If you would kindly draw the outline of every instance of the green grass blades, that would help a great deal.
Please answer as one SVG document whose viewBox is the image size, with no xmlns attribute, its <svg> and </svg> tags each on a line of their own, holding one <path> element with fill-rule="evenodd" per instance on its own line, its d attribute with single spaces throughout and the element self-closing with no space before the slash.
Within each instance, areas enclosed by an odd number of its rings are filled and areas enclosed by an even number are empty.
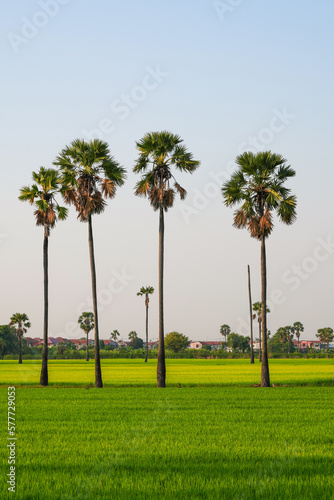
<svg viewBox="0 0 334 500">
<path fill-rule="evenodd" d="M 215 359 L 167 359 L 167 386 L 172 387 L 219 386 L 251 386 L 260 382 L 261 376 L 261 365 L 257 360 L 253 366 L 247 359 L 229 359 L 225 360 Z M 271 359 L 269 363 L 272 384 L 285 385 L 333 386 L 334 359 Z M 156 387 L 156 360 L 149 360 L 147 364 L 141 359 L 110 359 L 101 361 L 104 387 Z M 87 362 L 83 360 L 49 360 L 49 385 L 60 387 L 85 387 L 94 384 L 94 359 Z M 0 385 L 33 386 L 38 386 L 40 377 L 41 361 L 31 360 L 25 360 L 21 366 L 15 361 L 0 361 Z"/>
<path fill-rule="evenodd" d="M 329 387 L 284 387 L 268 389 L 235 387 L 157 388 L 56 389 L 52 388 L 16 389 L 17 410 L 17 491 L 15 497 L 19 499 L 122 499 L 126 500 L 147 499 L 271 499 L 332 499 L 334 489 L 333 472 L 333 389 Z M 1 389 L 1 421 L 5 422 L 6 415 L 5 406 L 7 389 Z M 1 499 L 12 498 L 3 479 L 0 491 Z M 2 472 L 8 470 L 7 455 L 2 453 Z"/>
</svg>

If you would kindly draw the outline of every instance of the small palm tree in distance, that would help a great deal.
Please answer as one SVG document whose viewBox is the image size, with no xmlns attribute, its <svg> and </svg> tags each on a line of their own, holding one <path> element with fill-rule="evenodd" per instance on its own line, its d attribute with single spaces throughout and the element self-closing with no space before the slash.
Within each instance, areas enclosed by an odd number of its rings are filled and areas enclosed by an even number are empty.
<svg viewBox="0 0 334 500">
<path fill-rule="evenodd" d="M 89 361 L 89 347 L 88 336 L 90 331 L 94 329 L 94 314 L 91 312 L 83 312 L 80 316 L 78 320 L 79 325 L 81 329 L 85 332 L 86 336 L 86 361 Z"/>
<path fill-rule="evenodd" d="M 145 362 L 147 362 L 148 358 L 148 319 L 149 299 L 149 295 L 153 294 L 154 292 L 154 288 L 150 286 L 145 287 L 143 286 L 137 294 L 137 296 L 140 296 L 145 295 L 146 318 L 146 341 L 145 358 Z"/>
<path fill-rule="evenodd" d="M 19 346 L 19 364 L 22 364 L 22 340 L 23 334 L 27 332 L 28 328 L 30 328 L 31 324 L 28 317 L 25 313 L 14 313 L 10 319 L 10 321 L 9 325 L 14 327 L 16 330 Z"/>
</svg>

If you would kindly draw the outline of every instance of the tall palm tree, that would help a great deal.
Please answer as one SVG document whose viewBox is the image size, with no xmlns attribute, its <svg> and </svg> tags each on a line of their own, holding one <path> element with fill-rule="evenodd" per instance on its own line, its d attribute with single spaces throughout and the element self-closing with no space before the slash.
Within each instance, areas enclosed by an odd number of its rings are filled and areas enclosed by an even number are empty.
<svg viewBox="0 0 334 500">
<path fill-rule="evenodd" d="M 231 329 L 229 325 L 225 324 L 220 327 L 220 334 L 225 337 L 225 345 L 227 342 L 227 336 L 231 333 Z"/>
<path fill-rule="evenodd" d="M 262 303 L 260 302 L 255 302 L 253 305 L 253 310 L 256 314 L 253 314 L 253 319 L 257 318 L 259 327 L 259 360 L 261 363 L 262 357 L 261 346 L 262 334 L 261 330 L 262 320 Z M 270 310 L 267 306 L 266 311 L 268 313 L 270 313 Z"/>
<path fill-rule="evenodd" d="M 296 335 L 298 342 L 298 352 L 299 350 L 299 345 L 301 332 L 305 331 L 304 330 L 304 327 L 302 323 L 300 322 L 295 322 L 292 327 L 292 332 Z"/>
<path fill-rule="evenodd" d="M 56 159 L 54 164 L 60 167 L 63 185 L 62 193 L 65 201 L 69 205 L 73 204 L 78 213 L 78 219 L 82 222 L 88 222 L 88 233 L 90 257 L 95 334 L 95 387 L 103 387 L 100 358 L 99 333 L 97 302 L 97 290 L 95 260 L 92 221 L 92 216 L 103 212 L 107 204 L 104 198 L 111 198 L 115 196 L 117 187 L 123 185 L 126 177 L 125 171 L 111 155 L 107 143 L 97 139 L 89 142 L 77 139 L 63 149 Z"/>
<path fill-rule="evenodd" d="M 133 170 L 136 173 L 143 173 L 142 178 L 136 185 L 135 194 L 139 196 L 147 196 L 154 210 L 159 212 L 159 345 L 157 369 L 157 387 L 165 387 L 166 373 L 164 341 L 164 300 L 163 295 L 164 267 L 164 215 L 173 205 L 176 192 L 180 195 L 181 201 L 186 197 L 186 191 L 176 181 L 171 171 L 172 166 L 182 172 L 193 173 L 198 167 L 200 162 L 193 159 L 192 155 L 182 143 L 182 138 L 167 131 L 147 133 L 136 145 L 139 152 L 139 157 Z"/>
<path fill-rule="evenodd" d="M 329 342 L 332 342 L 334 338 L 333 329 L 329 327 L 325 327 L 327 328 L 322 328 L 317 330 L 318 334 L 317 332 L 316 337 L 318 337 L 320 341 L 327 344 L 327 353 L 329 349 Z"/>
<path fill-rule="evenodd" d="M 78 320 L 79 325 L 81 329 L 85 332 L 86 336 L 86 361 L 89 361 L 89 348 L 88 337 L 89 333 L 94 327 L 94 314 L 91 312 L 83 312 L 80 316 Z"/>
<path fill-rule="evenodd" d="M 266 241 L 273 229 L 273 214 L 276 214 L 283 223 L 292 224 L 296 218 L 296 197 L 290 194 L 290 190 L 283 185 L 290 178 L 295 176 L 295 172 L 290 166 L 286 164 L 286 160 L 280 155 L 268 151 L 258 153 L 246 152 L 236 158 L 238 169 L 222 187 L 222 193 L 227 207 L 243 203 L 236 211 L 234 215 L 234 226 L 238 228 L 248 228 L 251 237 L 258 239 L 261 243 L 261 274 L 262 330 L 263 341 L 262 348 L 261 387 L 270 387 L 270 380 L 267 349 L 267 281 L 266 258 Z"/>
<path fill-rule="evenodd" d="M 145 362 L 147 362 L 148 358 L 148 317 L 149 299 L 149 295 L 154 293 L 154 288 L 150 286 L 146 286 L 148 287 L 141 287 L 140 291 L 136 295 L 139 296 L 145 295 L 146 316 L 146 347 L 145 358 Z"/>
<path fill-rule="evenodd" d="M 32 174 L 35 183 L 31 186 L 25 186 L 20 190 L 21 194 L 18 198 L 22 201 L 27 201 L 35 207 L 35 211 L 36 225 L 44 227 L 43 258 L 44 280 L 44 322 L 42 363 L 40 383 L 43 387 L 48 385 L 48 368 L 47 364 L 48 356 L 48 283 L 48 242 L 51 230 L 55 225 L 58 219 L 65 220 L 67 216 L 67 208 L 59 206 L 56 197 L 61 185 L 58 172 L 54 169 L 48 169 L 41 167 L 39 171 Z"/>
<path fill-rule="evenodd" d="M 27 332 L 28 328 L 30 328 L 31 324 L 28 317 L 25 313 L 14 313 L 10 319 L 10 321 L 9 326 L 13 326 L 16 330 L 19 346 L 19 364 L 22 364 L 22 340 L 23 334 Z"/>
</svg>

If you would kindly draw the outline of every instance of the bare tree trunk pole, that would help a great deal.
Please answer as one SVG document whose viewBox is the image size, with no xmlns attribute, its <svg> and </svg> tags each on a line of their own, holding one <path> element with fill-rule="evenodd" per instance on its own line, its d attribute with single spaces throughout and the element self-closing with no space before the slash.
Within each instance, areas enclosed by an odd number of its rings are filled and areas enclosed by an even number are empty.
<svg viewBox="0 0 334 500">
<path fill-rule="evenodd" d="M 22 364 L 22 348 L 21 344 L 22 340 L 21 334 L 19 337 L 19 364 Z"/>
<path fill-rule="evenodd" d="M 94 247 L 92 227 L 92 218 L 91 213 L 88 217 L 89 239 L 90 262 L 91 266 L 92 290 L 93 304 L 95 331 L 95 388 L 103 388 L 102 378 L 100 358 L 99 339 L 98 318 L 96 280 L 95 258 L 94 251 Z"/>
<path fill-rule="evenodd" d="M 162 206 L 160 207 L 159 228 L 159 348 L 158 352 L 157 373 L 157 386 L 160 388 L 166 388 L 166 383 L 165 381 L 166 377 L 165 353 L 164 344 L 164 312 L 163 308 L 164 304 L 163 299 L 163 290 L 164 268 L 164 210 Z"/>
<path fill-rule="evenodd" d="M 48 229 L 45 225 L 44 230 L 43 255 L 44 282 L 44 324 L 43 341 L 42 364 L 40 380 L 40 385 L 44 386 L 48 386 Z"/>
<path fill-rule="evenodd" d="M 145 357 L 145 361 L 147 364 L 148 356 L 148 310 L 149 306 L 148 301 L 148 296 L 147 296 L 145 301 L 146 303 L 146 348 Z"/>
<path fill-rule="evenodd" d="M 253 364 L 254 364 L 254 360 L 253 341 L 253 321 L 252 306 L 251 287 L 250 267 L 248 264 L 248 284 L 249 298 L 250 318 L 250 322 L 251 350 L 251 359 L 250 363 Z"/>
<path fill-rule="evenodd" d="M 261 241 L 261 271 L 262 305 L 262 356 L 261 379 L 261 387 L 270 387 L 270 381 L 268 360 L 267 345 L 267 287 L 266 264 L 266 253 L 265 238 L 262 234 Z"/>
</svg>

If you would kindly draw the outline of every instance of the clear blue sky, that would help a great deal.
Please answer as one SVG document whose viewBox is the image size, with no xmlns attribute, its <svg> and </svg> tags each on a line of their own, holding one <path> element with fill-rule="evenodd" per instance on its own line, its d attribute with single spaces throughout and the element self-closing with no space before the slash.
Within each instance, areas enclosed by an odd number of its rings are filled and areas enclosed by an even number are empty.
<svg viewBox="0 0 334 500">
<path fill-rule="evenodd" d="M 298 198 L 298 220 L 291 228 L 277 224 L 268 244 L 268 294 L 272 310 L 268 320 L 271 331 L 299 320 L 305 325 L 304 338 L 314 338 L 317 328 L 334 325 L 332 310 L 334 264 L 333 193 L 333 56 L 333 2 L 303 0 L 272 2 L 256 0 L 233 1 L 175 0 L 148 1 L 28 0 L 3 4 L 0 11 L 2 22 L 2 164 L 0 242 L 2 288 L 0 324 L 7 323 L 12 312 L 26 312 L 32 321 L 31 336 L 42 336 L 43 313 L 42 276 L 42 229 L 35 226 L 31 207 L 17 201 L 20 187 L 31 182 L 31 173 L 42 165 L 49 167 L 63 146 L 78 138 L 100 137 L 108 142 L 115 158 L 128 169 L 128 181 L 102 215 L 94 219 L 100 308 L 101 338 L 118 328 L 124 340 L 132 329 L 144 336 L 144 301 L 135 294 L 143 284 L 158 287 L 158 219 L 147 201 L 132 195 L 136 177 L 131 171 L 137 154 L 135 144 L 147 131 L 166 129 L 179 134 L 202 165 L 192 176 L 178 176 L 188 193 L 187 200 L 175 204 L 166 217 L 165 331 L 178 330 L 193 339 L 218 339 L 220 325 L 227 322 L 235 332 L 247 334 L 247 264 L 251 264 L 254 300 L 260 300 L 260 247 L 246 232 L 232 228 L 233 211 L 223 206 L 220 185 L 229 176 L 235 156 L 246 149 L 270 149 L 285 156 L 298 175 L 289 185 Z M 57 225 L 50 238 L 50 336 L 80 336 L 74 327 L 80 310 L 89 310 L 90 278 L 86 225 L 78 223 L 73 212 L 68 221 Z M 151 299 L 151 339 L 158 338 L 158 292 Z"/>
</svg>

